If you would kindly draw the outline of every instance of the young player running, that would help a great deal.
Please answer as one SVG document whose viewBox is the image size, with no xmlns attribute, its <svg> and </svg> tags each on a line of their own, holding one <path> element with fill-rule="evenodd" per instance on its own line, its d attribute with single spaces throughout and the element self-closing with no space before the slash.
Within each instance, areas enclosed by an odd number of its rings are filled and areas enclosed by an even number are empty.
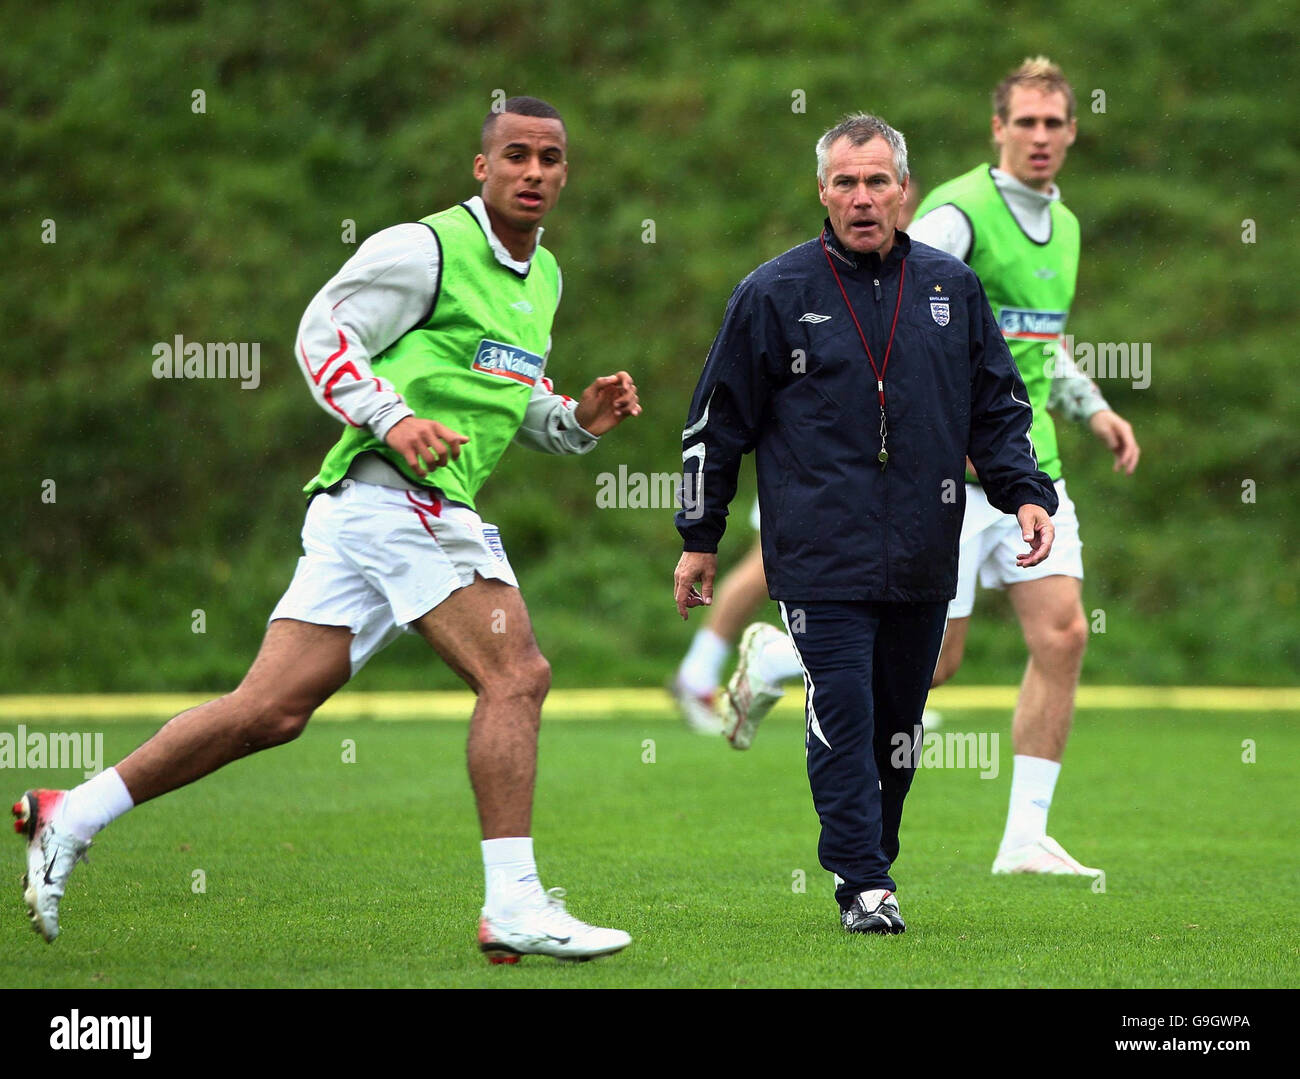
<svg viewBox="0 0 1300 1079">
<path fill-rule="evenodd" d="M 621 951 L 631 940 L 623 931 L 590 926 L 566 913 L 559 888 L 548 892 L 539 883 L 530 835 L 539 719 L 551 678 L 499 536 L 474 510 L 478 491 L 511 441 L 551 454 L 586 453 L 601 435 L 640 411 L 635 384 L 626 371 L 596 379 L 576 402 L 553 392 L 543 373 L 562 282 L 555 259 L 540 243 L 542 222 L 567 180 L 566 130 L 557 110 L 541 101 L 520 96 L 486 118 L 473 170 L 482 194 L 417 222 L 390 227 L 368 239 L 307 307 L 295 349 L 308 385 L 321 407 L 347 427 L 311 483 L 299 569 L 273 613 L 257 659 L 235 692 L 182 713 L 120 763 L 70 791 L 29 790 L 14 806 L 17 829 L 28 838 L 25 896 L 34 928 L 49 942 L 59 933 L 59 907 L 69 875 L 98 831 L 133 807 L 197 780 L 234 760 L 296 738 L 314 712 L 375 654 L 404 631 L 418 633 L 477 694 L 466 752 L 481 826 L 486 889 L 478 945 L 493 962 L 515 962 L 522 953 L 582 960 Z"/>
</svg>

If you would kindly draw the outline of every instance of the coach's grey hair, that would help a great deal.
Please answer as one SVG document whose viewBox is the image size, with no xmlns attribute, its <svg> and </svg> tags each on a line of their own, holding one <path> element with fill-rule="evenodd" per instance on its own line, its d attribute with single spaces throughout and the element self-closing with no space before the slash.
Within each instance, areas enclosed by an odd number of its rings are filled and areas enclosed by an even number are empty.
<svg viewBox="0 0 1300 1079">
<path fill-rule="evenodd" d="M 826 184 L 828 163 L 827 159 L 830 146 L 841 138 L 849 138 L 853 146 L 859 146 L 876 137 L 882 137 L 892 150 L 896 177 L 900 184 L 908 178 L 907 148 L 904 136 L 877 116 L 860 112 L 848 115 L 821 136 L 816 145 L 817 175 L 822 184 Z"/>
</svg>

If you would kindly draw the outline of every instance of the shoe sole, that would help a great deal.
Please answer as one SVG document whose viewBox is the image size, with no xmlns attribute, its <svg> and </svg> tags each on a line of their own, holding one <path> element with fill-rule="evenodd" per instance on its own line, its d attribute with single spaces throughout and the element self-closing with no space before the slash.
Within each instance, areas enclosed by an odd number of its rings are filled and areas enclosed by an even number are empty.
<svg viewBox="0 0 1300 1079">
<path fill-rule="evenodd" d="M 14 825 L 14 830 L 17 834 L 24 835 L 30 841 L 34 834 L 35 828 L 35 815 L 32 808 L 32 797 L 34 792 L 28 790 L 12 807 L 12 813 L 15 818 Z"/>
<path fill-rule="evenodd" d="M 733 749 L 746 750 L 751 747 L 757 724 L 749 722 L 749 710 L 742 716 L 731 691 L 732 684 L 743 685 L 747 677 L 750 658 L 754 640 L 763 633 L 762 622 L 746 630 L 741 642 L 737 667 L 728 683 L 721 691 L 721 696 L 730 702 L 729 713 L 736 716 L 734 727 L 730 725 L 730 720 L 724 720 L 723 727 L 724 736 Z"/>
<path fill-rule="evenodd" d="M 744 632 L 739 650 L 737 667 L 721 692 L 721 697 L 728 702 L 726 710 L 727 716 L 723 724 L 724 736 L 733 749 L 743 750 L 748 748 L 752 742 L 752 734 L 738 742 L 737 737 L 746 725 L 747 715 L 742 716 L 731 688 L 733 684 L 743 685 L 747 674 L 747 670 L 754 631 L 752 627 Z"/>
<path fill-rule="evenodd" d="M 503 945 L 495 944 L 480 944 L 480 950 L 491 965 L 511 965 L 518 964 L 520 957 L 519 953 Z"/>
<path fill-rule="evenodd" d="M 624 946 L 585 955 L 557 956 L 542 952 L 521 952 L 499 942 L 480 943 L 479 947 L 481 952 L 487 959 L 490 965 L 517 965 L 522 955 L 537 955 L 563 962 L 583 963 L 615 954 L 623 950 Z"/>
<path fill-rule="evenodd" d="M 27 791 L 12 807 L 11 811 L 14 817 L 14 829 L 16 833 L 25 837 L 30 842 L 33 838 L 36 830 L 38 814 L 34 808 L 34 791 Z M 27 908 L 32 930 L 50 944 L 57 936 L 57 930 L 54 936 L 47 936 L 41 927 L 36 905 L 37 899 L 36 889 L 30 882 L 28 873 L 24 871 L 21 880 L 24 901 Z"/>
<path fill-rule="evenodd" d="M 875 928 L 867 928 L 851 929 L 844 927 L 846 932 L 859 935 L 900 935 L 906 932 L 906 925 L 900 925 L 896 928 L 892 922 L 887 922 L 887 927 Z"/>
<path fill-rule="evenodd" d="M 743 739 L 738 742 L 738 736 L 744 724 L 744 719 L 740 715 L 728 685 L 720 691 L 720 700 L 727 702 L 722 709 L 728 718 L 723 721 L 723 736 L 733 749 L 741 750 L 748 749 L 753 739 Z M 730 721 L 732 716 L 737 717 L 733 726 Z"/>
</svg>

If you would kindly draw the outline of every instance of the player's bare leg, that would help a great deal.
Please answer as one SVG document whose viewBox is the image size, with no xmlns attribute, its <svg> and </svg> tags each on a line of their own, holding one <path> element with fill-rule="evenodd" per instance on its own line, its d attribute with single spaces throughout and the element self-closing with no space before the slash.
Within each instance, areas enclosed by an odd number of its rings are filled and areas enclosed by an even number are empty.
<svg viewBox="0 0 1300 1079">
<path fill-rule="evenodd" d="M 723 579 L 717 587 L 706 625 L 722 639 L 734 644 L 759 607 L 768 597 L 761 545 L 757 540 L 741 561 Z"/>
<path fill-rule="evenodd" d="M 1060 762 L 1071 727 L 1076 693 L 1082 661 L 1087 643 L 1088 629 L 1081 602 L 1081 581 L 1076 578 L 1058 575 L 1011 585 L 1006 591 L 1020 621 L 1030 655 L 1013 718 L 1012 733 L 1014 753 Z"/>
<path fill-rule="evenodd" d="M 467 752 L 469 769 L 484 839 L 530 835 L 540 710 L 550 685 L 550 667 L 536 644 L 527 610 L 518 590 L 504 582 L 476 577 L 471 585 L 453 592 L 444 602 L 417 621 L 416 628 L 440 656 L 474 691 L 478 698 L 471 721 Z"/>
<path fill-rule="evenodd" d="M 313 712 L 349 679 L 351 633 L 346 627 L 316 625 L 289 619 L 278 619 L 269 625 L 256 659 L 236 691 L 177 715 L 116 767 L 136 805 L 190 783 L 243 756 L 293 740 L 301 733 Z"/>
<path fill-rule="evenodd" d="M 1081 582 L 1075 578 L 1059 575 L 1007 586 L 1008 594 L 1022 626 L 1030 657 L 1013 717 L 1012 734 L 1015 757 L 1007 824 L 993 872 L 1026 872 L 1096 876 L 1101 872 L 1080 864 L 1047 834 L 1047 819 L 1064 749 L 1072 723 L 1075 695 L 1087 638 L 1087 625 L 1081 602 Z"/>
<path fill-rule="evenodd" d="M 291 740 L 299 734 L 316 708 L 350 677 L 350 632 L 347 628 L 318 626 L 290 620 L 276 620 L 270 624 L 255 662 L 237 689 L 232 693 L 178 715 L 118 765 L 96 775 L 71 791 L 30 790 L 13 806 L 17 830 L 28 839 L 24 896 L 34 928 L 51 943 L 59 934 L 59 909 L 68 877 L 99 830 L 134 806 L 194 781 L 244 755 Z"/>
<path fill-rule="evenodd" d="M 970 620 L 970 616 L 956 618 L 950 617 L 947 621 L 940 654 L 931 683 L 932 689 L 945 683 L 953 677 L 962 664 Z M 923 711 L 922 721 L 924 729 L 930 731 L 939 729 L 943 722 L 942 714 L 927 707 Z"/>
<path fill-rule="evenodd" d="M 942 685 L 950 679 L 958 670 L 964 658 L 964 650 L 971 616 L 957 618 L 948 618 L 940 654 L 931 683 L 932 688 Z"/>
<path fill-rule="evenodd" d="M 550 667 L 538 648 L 520 591 L 504 582 L 476 577 L 472 584 L 460 589 L 415 623 L 418 631 L 442 658 L 477 694 L 467 748 L 468 766 L 482 827 L 486 898 L 479 925 L 479 947 L 492 963 L 514 963 L 524 954 L 544 954 L 563 959 L 584 960 L 621 951 L 632 939 L 623 931 L 587 925 L 566 912 L 561 889 L 542 891 L 532 851 L 531 822 L 541 707 L 550 685 Z"/>
</svg>

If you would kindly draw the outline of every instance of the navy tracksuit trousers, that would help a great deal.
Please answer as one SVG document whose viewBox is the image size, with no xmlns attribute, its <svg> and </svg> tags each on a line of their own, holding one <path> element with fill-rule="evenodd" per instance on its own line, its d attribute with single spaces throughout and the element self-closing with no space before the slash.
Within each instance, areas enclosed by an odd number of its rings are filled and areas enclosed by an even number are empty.
<svg viewBox="0 0 1300 1079">
<path fill-rule="evenodd" d="M 889 870 L 899 851 L 899 830 L 903 805 L 919 758 L 917 732 L 942 642 L 948 603 L 850 602 L 781 602 L 782 615 L 805 671 L 807 768 L 813 799 L 821 824 L 819 855 L 821 865 L 836 876 L 836 898 L 845 909 L 860 891 L 896 888 Z"/>
</svg>

